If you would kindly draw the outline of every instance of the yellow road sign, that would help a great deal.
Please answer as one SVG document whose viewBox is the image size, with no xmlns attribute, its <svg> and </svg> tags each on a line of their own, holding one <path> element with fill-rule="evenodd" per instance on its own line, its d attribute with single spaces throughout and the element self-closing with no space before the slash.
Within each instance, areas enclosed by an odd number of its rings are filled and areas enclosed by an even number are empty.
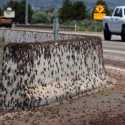
<svg viewBox="0 0 125 125">
<path fill-rule="evenodd" d="M 96 12 L 101 13 L 103 13 L 105 10 L 104 6 L 100 5 L 97 5 L 96 8 Z"/>
<path fill-rule="evenodd" d="M 94 20 L 103 20 L 106 15 L 105 8 L 103 5 L 97 5 L 94 11 L 94 15 L 93 16 Z"/>
<path fill-rule="evenodd" d="M 94 13 L 94 20 L 103 20 L 106 15 L 105 13 Z"/>
</svg>

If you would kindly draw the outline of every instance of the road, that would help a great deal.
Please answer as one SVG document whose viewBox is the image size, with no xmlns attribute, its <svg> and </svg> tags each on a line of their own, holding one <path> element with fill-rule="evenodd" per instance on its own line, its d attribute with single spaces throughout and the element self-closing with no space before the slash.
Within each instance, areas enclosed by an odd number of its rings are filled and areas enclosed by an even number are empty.
<svg viewBox="0 0 125 125">
<path fill-rule="evenodd" d="M 125 42 L 122 42 L 120 37 L 118 36 L 113 36 L 112 41 L 104 41 L 103 39 L 103 48 L 105 63 L 110 64 L 111 64 L 118 67 L 119 66 L 123 68 L 125 68 Z"/>
<path fill-rule="evenodd" d="M 113 37 L 112 41 L 105 41 L 103 40 L 104 55 L 106 59 L 107 58 L 111 57 L 112 59 L 116 59 L 120 60 L 125 61 L 125 42 L 120 41 L 120 37 L 117 36 Z"/>
</svg>

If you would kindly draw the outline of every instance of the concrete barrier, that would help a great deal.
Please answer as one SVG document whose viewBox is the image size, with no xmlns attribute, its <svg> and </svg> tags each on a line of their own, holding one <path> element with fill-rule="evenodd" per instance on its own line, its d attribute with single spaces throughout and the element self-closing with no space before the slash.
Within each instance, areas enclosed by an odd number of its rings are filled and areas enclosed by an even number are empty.
<svg viewBox="0 0 125 125">
<path fill-rule="evenodd" d="M 3 41 L 5 42 L 3 43 L 23 43 L 21 42 L 29 43 L 34 42 L 32 43 L 36 42 L 40 42 L 41 43 L 46 41 L 50 41 L 54 40 L 53 35 L 53 33 L 51 32 L 42 32 L 38 31 L 40 32 L 36 31 L 38 32 L 31 30 L 33 31 L 29 30 L 31 31 L 25 30 L 18 30 L 14 29 L 16 30 L 4 29 L 0 29 L 0 40 Z M 78 36 L 74 35 L 66 34 L 61 34 L 60 32 L 59 36 L 59 40 L 62 40 L 75 38 Z"/>
<path fill-rule="evenodd" d="M 8 109 L 27 108 L 40 106 L 50 104 L 53 102 L 58 102 L 62 101 L 65 97 L 77 95 L 81 92 L 85 92 L 102 86 L 106 84 L 106 77 L 105 70 L 103 62 L 103 53 L 101 39 L 97 37 L 84 37 L 78 39 L 78 38 L 55 41 L 38 43 L 10 43 L 5 45 L 3 54 L 2 75 L 2 81 L 0 84 L 0 107 L 3 109 Z"/>
</svg>

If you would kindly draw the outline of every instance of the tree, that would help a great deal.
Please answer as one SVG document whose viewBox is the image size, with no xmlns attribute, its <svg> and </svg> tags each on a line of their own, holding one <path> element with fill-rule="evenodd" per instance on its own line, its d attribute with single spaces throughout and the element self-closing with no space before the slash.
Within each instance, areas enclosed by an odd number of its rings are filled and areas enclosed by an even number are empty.
<svg viewBox="0 0 125 125">
<path fill-rule="evenodd" d="M 5 7 L 5 8 L 10 7 L 15 11 L 15 21 L 19 23 L 24 23 L 25 21 L 25 4 L 26 0 L 23 0 L 19 1 L 9 1 Z M 30 6 L 28 8 L 29 10 L 28 15 L 29 13 L 28 21 L 31 22 L 31 20 L 33 12 L 32 8 L 29 4 L 28 6 Z"/>
<path fill-rule="evenodd" d="M 68 20 L 70 20 L 72 16 L 71 13 L 72 15 L 72 2 L 69 0 L 64 0 L 63 2 L 63 6 L 62 7 L 59 11 L 59 15 L 61 20 L 63 21 Z"/>
<path fill-rule="evenodd" d="M 32 16 L 32 23 L 49 23 L 51 19 L 50 18 L 47 12 L 43 11 L 38 11 L 34 12 L 34 14 Z"/>
<path fill-rule="evenodd" d="M 73 19 L 77 20 L 81 20 L 85 18 L 86 18 L 87 14 L 86 6 L 85 6 L 84 2 L 80 1 L 76 1 L 76 3 L 75 1 L 72 8 L 73 14 Z"/>
<path fill-rule="evenodd" d="M 76 1 L 72 2 L 69 0 L 64 0 L 63 3 L 63 5 L 59 12 L 60 17 L 62 21 L 73 20 L 81 20 L 85 18 L 86 18 L 87 15 L 86 6 L 83 1 Z"/>
</svg>

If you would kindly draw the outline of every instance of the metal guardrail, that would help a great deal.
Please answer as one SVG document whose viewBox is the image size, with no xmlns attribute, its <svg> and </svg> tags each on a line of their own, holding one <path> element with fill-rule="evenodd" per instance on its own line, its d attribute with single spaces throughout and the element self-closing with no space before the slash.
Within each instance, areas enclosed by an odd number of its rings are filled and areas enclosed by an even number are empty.
<svg viewBox="0 0 125 125">
<path fill-rule="evenodd" d="M 53 25 L 49 25 L 39 24 L 31 24 L 27 25 L 23 24 L 16 24 L 16 27 L 25 28 L 32 28 L 36 29 L 34 28 L 41 29 L 52 29 L 53 27 Z M 60 25 L 60 29 L 63 31 L 74 31 L 75 29 L 76 28 L 72 26 L 68 26 Z"/>
</svg>

